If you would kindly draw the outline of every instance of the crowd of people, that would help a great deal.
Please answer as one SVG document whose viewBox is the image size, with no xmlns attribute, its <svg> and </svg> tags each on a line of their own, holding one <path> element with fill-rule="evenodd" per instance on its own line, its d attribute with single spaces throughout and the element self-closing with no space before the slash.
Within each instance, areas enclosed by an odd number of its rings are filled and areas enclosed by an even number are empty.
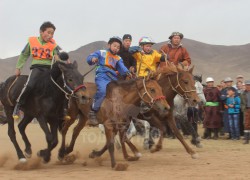
<svg viewBox="0 0 250 180">
<path fill-rule="evenodd" d="M 218 139 L 219 135 L 224 135 L 224 133 L 228 133 L 228 139 L 236 140 L 240 140 L 243 135 L 245 140 L 243 144 L 248 144 L 250 136 L 250 120 L 249 116 L 250 104 L 250 80 L 244 80 L 244 78 L 241 74 L 236 77 L 236 82 L 233 86 L 233 79 L 229 77 L 225 78 L 218 86 L 215 86 L 213 77 L 208 77 L 206 80 L 206 86 L 204 89 L 204 94 L 206 99 L 205 110 L 205 117 L 203 123 L 205 129 L 203 137 L 205 139 Z M 213 132 L 213 137 L 211 136 Z"/>
</svg>

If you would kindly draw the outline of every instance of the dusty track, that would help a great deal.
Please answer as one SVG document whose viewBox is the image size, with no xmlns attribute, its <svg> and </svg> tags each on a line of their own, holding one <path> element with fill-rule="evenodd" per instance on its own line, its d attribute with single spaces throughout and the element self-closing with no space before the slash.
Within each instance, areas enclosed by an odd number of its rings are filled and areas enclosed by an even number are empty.
<svg viewBox="0 0 250 180">
<path fill-rule="evenodd" d="M 93 160 L 88 158 L 88 154 L 95 148 L 100 148 L 104 142 L 104 135 L 100 133 L 99 129 L 93 128 L 87 128 L 81 132 L 76 144 L 74 154 L 77 154 L 77 159 L 73 164 L 67 165 L 57 162 L 57 155 L 58 147 L 53 151 L 51 163 L 43 164 L 36 156 L 36 152 L 46 146 L 44 135 L 38 124 L 30 124 L 27 129 L 27 133 L 32 145 L 33 156 L 25 166 L 19 166 L 14 148 L 7 134 L 7 125 L 0 127 L 0 179 L 30 179 L 34 180 L 43 179 L 87 179 L 117 179 L 121 180 L 126 179 L 199 179 L 250 179 L 249 166 L 250 168 L 250 145 L 242 145 L 242 141 L 234 141 L 221 139 L 216 141 L 214 140 L 202 140 L 204 148 L 200 149 L 193 147 L 199 154 L 199 159 L 193 160 L 185 151 L 181 144 L 176 140 L 165 139 L 163 150 L 154 154 L 142 149 L 142 139 L 138 137 L 132 140 L 137 144 L 143 155 L 139 161 L 135 162 L 127 162 L 123 160 L 121 152 L 116 150 L 116 154 L 117 162 L 130 164 L 127 171 L 115 171 L 111 169 L 110 164 L 109 154 L 105 153 L 101 159 Z M 24 150 L 24 145 L 20 137 L 19 132 L 17 132 L 18 141 Z M 68 137 L 71 137 L 72 129 L 70 129 Z"/>
</svg>

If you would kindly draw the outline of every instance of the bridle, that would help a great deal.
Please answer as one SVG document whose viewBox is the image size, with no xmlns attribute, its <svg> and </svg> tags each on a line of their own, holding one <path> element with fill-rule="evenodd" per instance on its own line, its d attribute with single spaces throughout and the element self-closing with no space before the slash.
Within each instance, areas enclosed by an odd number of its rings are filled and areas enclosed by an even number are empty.
<svg viewBox="0 0 250 180">
<path fill-rule="evenodd" d="M 166 98 L 165 96 L 158 96 L 154 98 L 151 96 L 146 87 L 146 79 L 147 78 L 143 77 L 143 87 L 145 92 L 142 94 L 140 93 L 137 82 L 136 85 L 138 94 L 141 99 L 141 100 L 150 105 L 150 107 L 151 109 L 153 105 L 158 101 L 163 99 L 167 99 Z M 150 101 L 145 100 L 144 97 L 146 94 L 150 99 Z"/>
<path fill-rule="evenodd" d="M 190 99 L 189 98 L 187 95 L 187 93 L 196 92 L 196 89 L 186 90 L 180 85 L 179 78 L 179 73 L 177 72 L 176 80 L 177 84 L 175 87 L 174 87 L 172 82 L 169 76 L 168 77 L 169 82 L 171 86 L 172 90 L 176 91 L 175 92 L 186 100 Z M 184 93 L 180 93 L 177 88 L 178 88 Z"/>
<path fill-rule="evenodd" d="M 63 86 L 63 88 L 55 81 L 51 75 L 50 76 L 51 79 L 54 84 L 64 93 L 66 98 L 69 99 L 72 97 L 77 98 L 79 97 L 75 96 L 75 93 L 81 89 L 86 89 L 86 86 L 84 84 L 80 84 L 80 85 L 73 89 L 69 86 L 67 84 L 65 80 L 64 73 L 62 72 Z M 54 56 L 53 55 L 51 66 L 51 70 L 52 68 L 52 67 L 55 62 L 56 61 L 58 61 L 62 63 L 66 64 L 65 62 L 61 60 L 55 60 Z M 63 90 L 66 89 L 67 91 Z M 70 92 L 67 92 L 68 90 Z"/>
</svg>

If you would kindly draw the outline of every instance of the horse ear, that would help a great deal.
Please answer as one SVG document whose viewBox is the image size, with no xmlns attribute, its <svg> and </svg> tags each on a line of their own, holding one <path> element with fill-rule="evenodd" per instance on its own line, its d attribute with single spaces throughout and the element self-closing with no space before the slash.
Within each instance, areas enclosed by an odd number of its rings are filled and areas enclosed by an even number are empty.
<svg viewBox="0 0 250 180">
<path fill-rule="evenodd" d="M 195 66 L 192 66 L 189 70 L 189 71 L 192 75 L 194 67 Z"/>
<path fill-rule="evenodd" d="M 73 62 L 73 66 L 76 70 L 78 67 L 78 65 L 77 61 L 75 61 Z"/>
<path fill-rule="evenodd" d="M 66 70 L 67 69 L 63 66 L 65 65 L 59 64 L 58 65 L 59 68 L 62 72 Z"/>
</svg>

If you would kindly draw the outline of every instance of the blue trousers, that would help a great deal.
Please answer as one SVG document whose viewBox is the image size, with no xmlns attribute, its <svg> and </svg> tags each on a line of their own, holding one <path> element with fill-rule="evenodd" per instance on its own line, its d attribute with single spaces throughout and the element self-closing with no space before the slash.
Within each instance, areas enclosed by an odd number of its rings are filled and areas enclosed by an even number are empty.
<svg viewBox="0 0 250 180">
<path fill-rule="evenodd" d="M 97 91 L 95 95 L 93 104 L 92 105 L 92 110 L 97 111 L 99 110 L 104 99 L 106 95 L 106 88 L 108 84 L 109 83 L 113 80 L 118 80 L 116 79 L 114 79 L 114 76 L 113 79 L 109 76 L 107 74 L 103 73 L 104 74 L 97 74 L 95 80 L 96 85 L 97 87 Z"/>
<path fill-rule="evenodd" d="M 240 133 L 239 120 L 239 114 L 228 114 L 229 125 L 230 129 L 231 137 L 235 139 L 235 138 L 239 138 L 240 137 Z"/>
<path fill-rule="evenodd" d="M 228 112 L 226 108 L 225 111 L 223 113 L 223 125 L 224 131 L 225 133 L 229 133 L 230 131 L 229 123 L 228 116 Z"/>
</svg>

